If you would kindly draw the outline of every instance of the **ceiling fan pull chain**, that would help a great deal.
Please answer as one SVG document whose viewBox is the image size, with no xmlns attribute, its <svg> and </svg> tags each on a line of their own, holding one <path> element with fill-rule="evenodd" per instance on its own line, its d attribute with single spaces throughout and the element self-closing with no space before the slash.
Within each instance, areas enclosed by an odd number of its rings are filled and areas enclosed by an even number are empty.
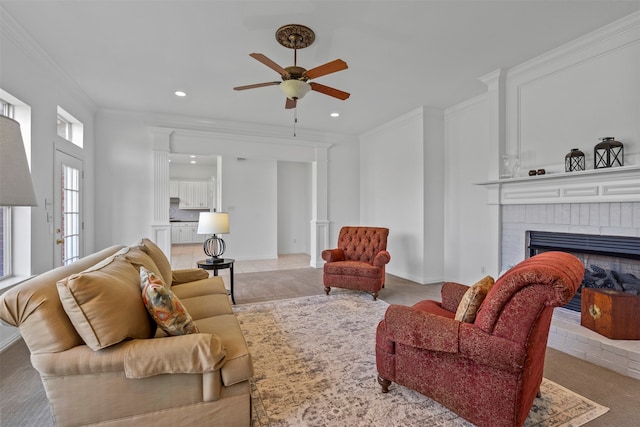
<svg viewBox="0 0 640 427">
<path fill-rule="evenodd" d="M 294 129 L 293 136 L 296 137 L 296 133 L 297 121 L 298 121 L 297 116 L 297 108 L 298 107 L 294 108 Z"/>
</svg>

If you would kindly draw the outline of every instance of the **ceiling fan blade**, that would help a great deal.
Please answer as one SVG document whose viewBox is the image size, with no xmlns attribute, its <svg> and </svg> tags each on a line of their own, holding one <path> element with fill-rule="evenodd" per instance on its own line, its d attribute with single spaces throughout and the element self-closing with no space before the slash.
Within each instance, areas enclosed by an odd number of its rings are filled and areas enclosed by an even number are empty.
<svg viewBox="0 0 640 427">
<path fill-rule="evenodd" d="M 310 85 L 312 90 L 317 91 L 326 95 L 331 96 L 337 98 L 341 100 L 345 100 L 349 98 L 350 94 L 346 92 L 314 82 L 311 82 Z"/>
<path fill-rule="evenodd" d="M 232 88 L 239 91 L 242 90 L 257 88 L 262 87 L 276 85 L 278 85 L 282 82 L 268 82 L 255 84 L 236 87 Z"/>
<path fill-rule="evenodd" d="M 286 70 L 276 63 L 264 55 L 259 53 L 251 53 L 250 56 L 255 59 L 272 69 L 280 74 L 280 75 L 285 76 L 289 74 Z"/>
<path fill-rule="evenodd" d="M 312 79 L 325 75 L 349 68 L 346 62 L 340 59 L 335 60 L 330 62 L 311 69 L 306 71 L 305 76 Z"/>
<path fill-rule="evenodd" d="M 285 109 L 291 109 L 296 108 L 297 102 L 297 100 L 286 98 Z"/>
</svg>

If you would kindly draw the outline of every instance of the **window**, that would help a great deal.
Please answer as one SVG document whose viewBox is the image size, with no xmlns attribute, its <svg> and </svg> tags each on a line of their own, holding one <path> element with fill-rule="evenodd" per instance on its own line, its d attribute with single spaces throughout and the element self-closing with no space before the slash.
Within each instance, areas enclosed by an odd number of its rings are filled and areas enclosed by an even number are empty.
<svg viewBox="0 0 640 427">
<path fill-rule="evenodd" d="M 13 277 L 18 278 L 27 276 L 31 274 L 31 245 L 29 236 L 31 223 L 30 207 L 0 207 L 0 289 L 10 286 L 14 281 Z M 0 88 L 0 114 L 11 118 L 19 122 L 27 160 L 30 164 L 31 140 L 31 108 L 19 99 Z"/>
<path fill-rule="evenodd" d="M 10 275 L 11 274 L 10 249 L 9 243 L 10 241 L 8 230 L 10 230 L 10 209 L 4 207 L 0 207 L 0 279 Z"/>
<path fill-rule="evenodd" d="M 83 124 L 78 120 L 59 106 L 57 108 L 57 135 L 74 144 L 81 148 L 83 147 Z"/>
<path fill-rule="evenodd" d="M 73 129 L 72 123 L 60 115 L 57 115 L 57 135 L 69 141 L 72 141 Z"/>
<path fill-rule="evenodd" d="M 11 240 L 10 232 L 11 228 L 11 209 L 7 207 L 0 207 L 0 279 L 11 275 L 11 261 L 10 256 L 11 252 L 11 248 L 10 244 Z M 0 98 L 0 114 L 7 117 L 14 118 L 14 106 L 8 102 Z"/>
</svg>

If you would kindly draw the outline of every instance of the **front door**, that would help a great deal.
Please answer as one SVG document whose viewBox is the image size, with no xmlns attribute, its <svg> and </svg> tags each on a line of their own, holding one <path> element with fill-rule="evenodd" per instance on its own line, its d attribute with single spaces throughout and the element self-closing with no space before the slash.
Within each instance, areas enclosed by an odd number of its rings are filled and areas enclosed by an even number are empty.
<svg viewBox="0 0 640 427">
<path fill-rule="evenodd" d="M 54 266 L 68 265 L 76 261 L 81 257 L 83 242 L 83 217 L 82 212 L 83 200 L 83 161 L 61 151 L 55 149 L 54 164 L 54 226 L 55 230 L 54 243 Z"/>
</svg>

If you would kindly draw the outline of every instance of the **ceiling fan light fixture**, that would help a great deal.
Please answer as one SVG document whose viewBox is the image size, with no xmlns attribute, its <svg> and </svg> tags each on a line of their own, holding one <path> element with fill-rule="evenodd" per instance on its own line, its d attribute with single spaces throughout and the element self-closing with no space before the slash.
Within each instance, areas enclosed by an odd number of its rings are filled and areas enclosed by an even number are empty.
<svg viewBox="0 0 640 427">
<path fill-rule="evenodd" d="M 299 80 L 286 80 L 279 84 L 281 89 L 284 93 L 286 97 L 293 100 L 297 99 L 301 99 L 311 90 L 311 86 L 307 82 Z"/>
</svg>

